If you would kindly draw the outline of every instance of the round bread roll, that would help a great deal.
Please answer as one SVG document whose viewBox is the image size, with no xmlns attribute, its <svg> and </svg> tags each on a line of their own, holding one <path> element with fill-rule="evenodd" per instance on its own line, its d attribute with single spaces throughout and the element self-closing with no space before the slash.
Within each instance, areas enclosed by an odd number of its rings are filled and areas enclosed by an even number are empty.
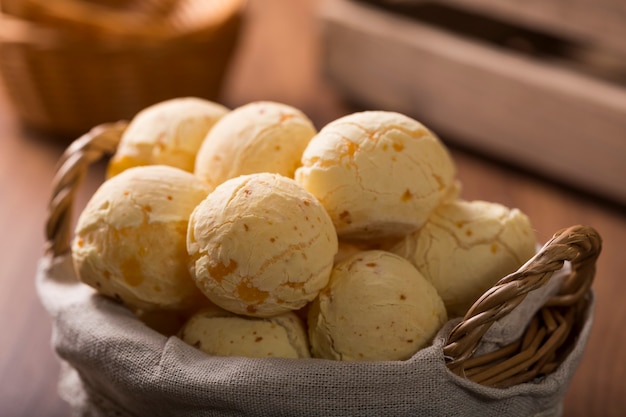
<svg viewBox="0 0 626 417">
<path fill-rule="evenodd" d="M 420 349 L 428 345 L 439 329 L 447 320 L 444 304 L 433 286 L 405 259 L 386 251 L 373 250 L 358 253 L 337 264 L 332 272 L 329 284 L 310 305 L 308 320 L 312 356 L 321 358 L 346 361 L 406 360 Z"/>
<path fill-rule="evenodd" d="M 310 139 L 316 134 L 316 130 L 309 118 L 299 110 L 284 104 L 267 101 L 250 103 L 234 109 L 217 123 L 208 135 L 198 152 L 195 165 L 195 174 L 214 187 L 227 180 L 242 175 L 263 172 L 277 173 L 292 178 L 296 169 L 300 164 L 301 156 Z"/>
<path fill-rule="evenodd" d="M 79 279 L 101 293 L 118 299 L 130 306 L 148 311 L 158 309 L 183 309 L 192 308 L 204 299 L 191 278 L 188 268 L 189 260 L 186 249 L 186 234 L 189 215 L 198 203 L 209 194 L 209 187 L 191 173 L 173 167 L 154 165 L 131 168 L 104 182 L 91 198 L 79 217 L 72 246 L 72 257 Z"/>
<path fill-rule="evenodd" d="M 257 358 L 277 357 L 290 358 L 310 358 L 308 340 L 304 324 L 295 313 L 289 312 L 268 318 L 256 318 L 237 315 L 217 307 L 200 310 L 188 320 L 180 332 L 180 338 L 187 343 L 210 355 L 221 356 L 235 356 Z"/>
<path fill-rule="evenodd" d="M 167 165 L 176 167 L 193 173 L 196 155 L 207 134 L 216 122 L 229 111 L 226 107 L 208 100 L 194 97 L 184 97 L 163 101 L 146 108 L 139 112 L 130 122 L 122 137 L 115 153 L 109 163 L 107 173 L 109 178 L 131 167 L 145 165 Z"/>
<path fill-rule="evenodd" d="M 296 170 L 295 180 L 320 200 L 330 215 L 341 238 L 371 239 L 385 237 L 403 236 L 421 227 L 436 206 L 455 192 L 455 166 L 446 148 L 433 133 L 417 121 L 398 113 L 382 111 L 367 111 L 347 115 L 328 124 L 310 141 L 302 156 L 302 166 Z"/>
<path fill-rule="evenodd" d="M 501 278 L 516 270 L 536 253 L 536 237 L 528 217 L 517 209 L 510 209 L 500 204 L 482 201 L 467 201 L 459 200 L 440 206 L 426 224 L 418 231 L 402 239 L 391 251 L 406 258 L 433 284 L 443 299 L 450 317 L 463 316 L 469 308 L 481 295 Z"/>
<path fill-rule="evenodd" d="M 197 206 L 190 217 L 187 241 L 187 249 L 192 259 L 192 274 L 198 286 L 212 302 L 225 309 L 238 314 L 262 317 L 267 317 L 298 309 L 310 302 L 327 283 L 338 246 L 336 233 L 328 215 L 316 199 L 291 179 L 277 174 L 259 173 L 242 176 L 228 180 L 217 187 L 208 197 Z"/>
</svg>

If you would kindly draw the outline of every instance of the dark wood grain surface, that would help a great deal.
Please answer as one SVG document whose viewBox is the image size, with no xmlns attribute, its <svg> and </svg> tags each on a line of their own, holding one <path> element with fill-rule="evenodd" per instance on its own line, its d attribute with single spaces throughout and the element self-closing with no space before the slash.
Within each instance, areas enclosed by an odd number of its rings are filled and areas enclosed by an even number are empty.
<svg viewBox="0 0 626 417">
<path fill-rule="evenodd" d="M 52 350 L 50 320 L 39 301 L 34 286 L 34 276 L 44 242 L 44 225 L 51 181 L 57 160 L 67 143 L 30 130 L 20 124 L 4 93 L 0 88 L 0 324 L 0 417 L 29 416 L 68 416 L 69 409 L 55 393 L 59 366 Z M 597 229 L 603 238 L 604 244 L 594 285 L 597 297 L 594 328 L 584 358 L 565 398 L 565 416 L 620 416 L 626 414 L 626 332 L 623 323 L 626 318 L 626 291 L 624 246 L 626 242 L 626 212 L 625 208 L 550 182 L 532 174 L 482 157 L 454 146 L 454 138 L 442 137 L 453 153 L 463 185 L 463 198 L 493 201 L 523 210 L 531 218 L 540 240 L 545 241 L 560 228 L 575 224 L 587 224 Z M 252 0 L 249 5 L 247 25 L 221 101 L 231 107 L 261 99 L 280 101 L 300 108 L 320 127 L 337 117 L 360 108 L 347 102 L 325 80 L 319 69 L 319 27 L 315 18 L 316 1 Z M 101 166 L 91 172 L 81 191 L 78 205 L 83 204 L 103 178 Z"/>
</svg>

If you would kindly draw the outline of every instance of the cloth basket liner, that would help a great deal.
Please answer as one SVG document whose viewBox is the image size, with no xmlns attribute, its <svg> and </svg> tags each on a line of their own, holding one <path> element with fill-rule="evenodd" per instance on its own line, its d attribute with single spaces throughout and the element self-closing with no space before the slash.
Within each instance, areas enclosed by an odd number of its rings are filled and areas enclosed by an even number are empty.
<svg viewBox="0 0 626 417">
<path fill-rule="evenodd" d="M 450 320 L 439 332 L 430 346 L 419 351 L 407 361 L 347 362 L 316 359 L 260 359 L 210 356 L 186 344 L 176 337 L 167 337 L 147 327 L 122 305 L 95 293 L 93 289 L 79 282 L 73 269 L 70 254 L 56 257 L 45 256 L 40 260 L 36 281 L 39 297 L 53 321 L 52 344 L 62 363 L 59 393 L 71 405 L 74 416 L 151 416 L 155 417 L 202 416 L 474 416 L 526 416 L 544 417 L 561 415 L 563 398 L 580 360 L 589 337 L 593 317 L 594 291 L 588 292 L 589 302 L 576 343 L 567 357 L 554 372 L 537 380 L 502 389 L 483 386 L 453 374 L 446 366 L 443 349 L 447 334 L 459 320 Z M 568 262 L 555 273 L 548 284 L 532 293 L 510 314 L 494 324 L 483 338 L 478 350 L 487 351 L 518 338 L 529 319 L 557 287 L 560 278 L 569 272 Z"/>
</svg>

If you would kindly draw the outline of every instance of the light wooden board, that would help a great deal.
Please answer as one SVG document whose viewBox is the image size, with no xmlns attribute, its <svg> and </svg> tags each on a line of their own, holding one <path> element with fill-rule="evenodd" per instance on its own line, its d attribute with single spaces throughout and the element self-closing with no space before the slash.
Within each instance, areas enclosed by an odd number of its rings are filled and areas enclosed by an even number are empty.
<svg viewBox="0 0 626 417">
<path fill-rule="evenodd" d="M 437 28 L 386 12 L 372 6 L 346 0 L 328 0 L 323 3 L 319 12 L 323 37 L 323 69 L 326 76 L 348 96 L 370 108 L 395 110 L 417 118 L 442 136 L 519 166 L 523 166 L 567 184 L 607 197 L 620 203 L 626 203 L 626 89 L 551 63 L 538 61 L 525 56 L 472 41 Z"/>
</svg>

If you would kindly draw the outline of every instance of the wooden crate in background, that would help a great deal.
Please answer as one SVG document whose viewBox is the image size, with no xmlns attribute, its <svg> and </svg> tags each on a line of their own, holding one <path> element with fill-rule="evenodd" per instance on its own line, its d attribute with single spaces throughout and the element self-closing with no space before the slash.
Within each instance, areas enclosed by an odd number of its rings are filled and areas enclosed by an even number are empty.
<svg viewBox="0 0 626 417">
<path fill-rule="evenodd" d="M 321 4 L 319 15 L 322 25 L 325 75 L 348 96 L 365 107 L 399 111 L 416 118 L 449 140 L 622 204 L 626 204 L 626 3 L 613 0 L 564 1 L 554 0 L 518 2 L 501 2 L 485 0 L 444 0 L 424 2 L 417 0 L 381 0 L 375 1 L 327 0 Z M 573 5 L 571 9 L 564 10 L 566 4 Z M 598 21 L 605 18 L 604 26 Z"/>
<path fill-rule="evenodd" d="M 453 7 L 500 19 L 507 22 L 521 24 L 533 29 L 545 31 L 578 42 L 609 49 L 626 54 L 626 1 L 622 0 L 473 0 L 428 0 L 432 3 Z M 379 4 L 394 5 L 407 5 L 425 3 L 420 0 L 379 0 Z"/>
</svg>

